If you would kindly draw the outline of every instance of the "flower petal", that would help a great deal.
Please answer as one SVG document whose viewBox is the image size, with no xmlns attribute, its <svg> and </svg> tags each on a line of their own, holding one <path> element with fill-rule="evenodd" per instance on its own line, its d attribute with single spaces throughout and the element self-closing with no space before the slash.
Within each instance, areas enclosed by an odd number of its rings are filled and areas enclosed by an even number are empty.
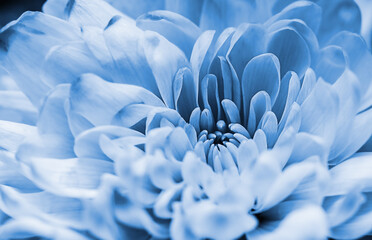
<svg viewBox="0 0 372 240">
<path fill-rule="evenodd" d="M 295 2 L 289 5 L 277 14 L 268 20 L 265 24 L 271 24 L 277 21 L 284 19 L 299 19 L 303 20 L 306 24 L 308 26 L 316 33 L 317 32 L 320 25 L 321 19 L 322 8 L 320 7 L 316 4 L 312 2 L 308 1 L 293 1 Z"/>
<path fill-rule="evenodd" d="M 249 61 L 244 70 L 242 77 L 242 83 L 241 81 L 242 89 L 243 106 L 245 119 L 246 122 L 248 118 L 248 106 L 250 106 L 251 100 L 256 93 L 260 91 L 264 91 L 270 96 L 271 105 L 273 105 L 278 95 L 280 86 L 280 66 L 278 58 L 274 55 L 269 53 L 267 54 L 263 54 L 255 57 Z"/>
<path fill-rule="evenodd" d="M 270 34 L 269 41 L 267 47 L 267 52 L 270 52 L 274 54 L 279 58 L 281 69 L 281 76 L 283 77 L 288 71 L 292 71 L 296 72 L 300 79 L 302 78 L 305 72 L 310 65 L 311 59 L 309 48 L 307 44 L 303 38 L 296 30 L 289 28 L 284 28 L 282 29 Z"/>
<path fill-rule="evenodd" d="M 313 90 L 308 97 L 304 102 L 301 107 L 301 114 L 302 118 L 300 131 L 310 133 L 321 137 L 325 139 L 328 146 L 331 144 L 334 139 L 336 131 L 335 125 L 337 120 L 338 108 L 339 104 L 337 95 L 333 89 L 326 83 L 321 79 L 319 79 Z"/>
<path fill-rule="evenodd" d="M 372 169 L 372 165 L 370 159 L 372 153 L 357 153 L 352 157 L 345 161 L 337 165 L 330 170 L 331 178 L 331 182 L 328 189 L 327 194 L 329 196 L 339 195 L 348 193 L 350 190 L 356 186 L 359 186 L 362 191 L 372 191 L 372 177 L 370 173 Z"/>
<path fill-rule="evenodd" d="M 34 12 L 26 12 L 15 22 L 2 29 L 0 36 L 2 42 L 4 42 L 1 52 L 2 63 L 12 77 L 20 88 L 31 101 L 35 107 L 39 107 L 41 100 L 47 93 L 53 85 L 50 79 L 42 79 L 45 81 L 40 81 L 39 71 L 42 63 L 49 50 L 54 46 L 78 39 L 80 32 L 79 28 L 71 25 L 57 18 L 42 13 Z"/>
<path fill-rule="evenodd" d="M 39 186 L 47 190 L 52 193 L 69 197 L 86 198 L 94 197 L 97 193 L 96 190 L 100 182 L 102 174 L 107 173 L 113 173 L 113 163 L 104 160 L 83 158 L 67 159 L 35 158 L 31 158 L 30 168 L 32 173 L 31 179 Z"/>
<path fill-rule="evenodd" d="M 361 28 L 361 14 L 360 10 L 358 6 L 354 1 L 345 0 L 341 0 L 330 2 L 325 0 L 321 0 L 317 2 L 322 9 L 322 17 L 321 15 L 322 23 L 318 32 L 318 37 L 320 45 L 324 45 L 331 37 L 341 31 L 347 31 L 357 33 L 359 33 Z"/>
<path fill-rule="evenodd" d="M 248 62 L 254 57 L 264 53 L 265 29 L 259 25 L 243 24 L 238 27 L 233 35 L 231 40 L 230 47 L 227 53 L 227 60 L 231 63 L 234 68 L 239 79 L 241 79 L 244 70 Z M 242 55 L 242 51 L 244 54 Z"/>
<path fill-rule="evenodd" d="M 257 224 L 257 220 L 252 216 L 244 212 L 239 209 L 230 209 L 226 207 L 218 206 L 211 202 L 206 200 L 193 204 L 186 212 L 186 218 L 189 225 L 191 229 L 197 236 L 202 238 L 225 239 L 231 239 L 238 238 L 242 233 L 247 232 L 253 229 Z"/>
<path fill-rule="evenodd" d="M 23 123 L 31 125 L 35 125 L 37 117 L 37 109 L 32 105 L 30 101 L 21 91 L 15 90 L 0 90 L 0 119 L 15 122 Z"/>
<path fill-rule="evenodd" d="M 108 24 L 112 17 L 117 16 L 122 17 L 133 24 L 135 24 L 134 20 L 130 18 L 118 11 L 109 4 L 104 1 L 96 0 L 69 0 L 64 10 L 65 18 L 70 22 L 80 27 L 83 26 L 96 26 L 100 28 L 104 28 Z"/>
<path fill-rule="evenodd" d="M 273 231 L 266 232 L 260 233 L 258 232 L 248 233 L 248 238 L 265 240 L 274 239 L 326 239 L 328 233 L 327 220 L 326 215 L 322 209 L 317 206 L 309 205 L 294 211 L 287 215 L 279 224 L 277 228 Z"/>
<path fill-rule="evenodd" d="M 173 84 L 173 80 L 176 74 L 179 69 L 184 67 L 188 67 L 188 62 L 183 52 L 178 48 L 172 44 L 162 36 L 154 32 L 146 31 L 142 39 L 143 43 L 144 51 L 147 61 L 153 72 L 156 82 L 158 88 L 161 96 L 166 105 L 170 108 L 174 108 L 174 100 L 172 88 Z"/>
<path fill-rule="evenodd" d="M 81 115 L 95 125 L 105 125 L 110 124 L 114 116 L 124 107 L 130 104 L 137 103 L 142 103 L 160 106 L 162 105 L 161 100 L 147 90 L 143 88 L 131 85 L 113 83 L 107 82 L 97 76 L 90 74 L 85 74 L 72 84 L 70 92 L 70 98 L 71 110 Z"/>
<path fill-rule="evenodd" d="M 16 123 L 7 121 L 0 120 L 0 148 L 3 150 L 10 151 L 8 152 L 13 152 L 17 151 L 19 145 L 29 136 L 33 135 L 37 133 L 36 128 L 33 126 L 28 125 L 20 123 Z"/>
<path fill-rule="evenodd" d="M 358 212 L 350 219 L 346 222 L 336 227 L 332 228 L 330 236 L 334 238 L 341 239 L 356 239 L 364 236 L 370 234 L 372 229 L 372 225 L 370 220 L 372 216 L 372 193 L 367 193 L 369 194 L 365 194 L 366 200 L 364 204 L 360 208 Z M 370 236 L 366 236 L 367 238 Z"/>
<path fill-rule="evenodd" d="M 143 15 L 139 17 L 136 21 L 137 26 L 143 30 L 149 30 L 157 32 L 163 36 L 169 41 L 174 44 L 182 50 L 188 58 L 190 58 L 192 49 L 196 40 L 201 33 L 200 29 L 193 23 L 189 20 L 175 13 L 167 11 L 155 11 Z"/>
</svg>

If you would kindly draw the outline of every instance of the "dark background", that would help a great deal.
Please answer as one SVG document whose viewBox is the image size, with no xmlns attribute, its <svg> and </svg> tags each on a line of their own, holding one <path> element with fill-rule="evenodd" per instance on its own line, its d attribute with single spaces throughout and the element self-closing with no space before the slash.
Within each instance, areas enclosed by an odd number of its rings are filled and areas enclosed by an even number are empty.
<svg viewBox="0 0 372 240">
<path fill-rule="evenodd" d="M 24 12 L 29 10 L 32 11 L 40 11 L 42 6 L 45 1 L 46 0 L 0 0 L 0 27 L 4 26 L 5 25 L 9 22 L 16 19 Z"/>
</svg>

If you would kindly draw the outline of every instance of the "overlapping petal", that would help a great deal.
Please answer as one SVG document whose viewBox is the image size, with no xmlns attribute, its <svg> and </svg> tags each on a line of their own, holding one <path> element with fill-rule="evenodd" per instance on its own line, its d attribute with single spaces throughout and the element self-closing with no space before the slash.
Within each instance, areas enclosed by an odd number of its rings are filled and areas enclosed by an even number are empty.
<svg viewBox="0 0 372 240">
<path fill-rule="evenodd" d="M 371 137 L 370 65 L 372 57 L 363 39 L 357 34 L 360 29 L 360 10 L 353 0 L 323 1 L 213 1 L 140 1 L 136 4 L 117 1 L 85 0 L 49 1 L 44 5 L 44 13 L 27 13 L 0 31 L 0 62 L 25 95 L 17 91 L 0 91 L 0 97 L 23 107 L 1 103 L 0 113 L 9 111 L 16 114 L 0 122 L 1 169 L 5 172 L 0 179 L 0 210 L 4 217 L 0 233 L 7 238 L 41 237 L 59 239 L 142 239 L 146 238 L 173 239 L 291 239 L 358 238 L 371 232 L 370 153 L 356 153 Z"/>
</svg>

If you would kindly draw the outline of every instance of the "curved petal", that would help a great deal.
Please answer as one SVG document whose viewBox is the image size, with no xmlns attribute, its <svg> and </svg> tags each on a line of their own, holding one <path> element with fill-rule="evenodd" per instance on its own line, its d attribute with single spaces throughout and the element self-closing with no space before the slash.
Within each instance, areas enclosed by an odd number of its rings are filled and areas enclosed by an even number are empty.
<svg viewBox="0 0 372 240">
<path fill-rule="evenodd" d="M 112 17 L 119 16 L 124 18 L 133 24 L 135 24 L 134 20 L 128 17 L 120 12 L 104 1 L 98 0 L 69 0 L 65 7 L 64 11 L 65 17 L 68 21 L 80 27 L 83 26 L 96 26 L 100 28 L 104 28 L 108 24 Z"/>
<path fill-rule="evenodd" d="M 35 135 L 37 132 L 35 127 L 33 126 L 28 125 L 20 123 L 16 123 L 7 121 L 0 120 L 0 148 L 7 151 L 12 152 L 16 152 L 18 148 L 18 147 L 28 136 Z"/>
<path fill-rule="evenodd" d="M 339 195 L 348 193 L 350 190 L 356 186 L 360 187 L 361 191 L 372 191 L 372 177 L 370 173 L 372 169 L 372 164 L 370 160 L 371 153 L 357 153 L 352 157 L 345 161 L 337 165 L 330 170 L 331 178 L 331 182 L 328 189 L 327 194 L 329 196 Z"/>
<path fill-rule="evenodd" d="M 270 52 L 274 54 L 279 58 L 281 69 L 281 76 L 283 77 L 288 71 L 292 71 L 296 72 L 300 79 L 305 73 L 311 62 L 311 58 L 309 48 L 306 42 L 300 34 L 296 30 L 286 27 L 270 34 L 268 43 L 267 48 L 267 52 Z"/>
<path fill-rule="evenodd" d="M 147 90 L 143 88 L 131 85 L 106 82 L 102 79 L 92 74 L 85 74 L 72 84 L 70 92 L 70 98 L 71 110 L 81 115 L 95 125 L 106 125 L 110 124 L 114 116 L 124 107 L 130 104 L 137 103 L 143 103 L 157 106 L 161 106 L 164 104 L 157 97 Z"/>
<path fill-rule="evenodd" d="M 326 83 L 321 79 L 319 79 L 315 86 L 313 90 L 304 102 L 301 107 L 301 114 L 302 118 L 300 131 L 310 133 L 321 137 L 325 139 L 327 146 L 331 145 L 334 139 L 336 131 L 336 123 L 338 112 L 339 104 L 338 97 L 334 90 Z"/>
<path fill-rule="evenodd" d="M 192 49 L 196 40 L 201 33 L 200 29 L 193 23 L 189 20 L 175 13 L 167 11 L 155 11 L 143 15 L 137 18 L 136 22 L 137 26 L 143 30 L 149 30 L 157 32 L 163 36 L 182 50 L 188 58 L 190 58 Z"/>
<path fill-rule="evenodd" d="M 184 67 L 188 67 L 188 61 L 182 51 L 160 35 L 154 32 L 146 31 L 143 36 L 142 41 L 141 39 L 144 48 L 144 52 L 148 63 L 151 68 L 155 78 L 157 86 L 159 90 L 161 96 L 166 105 L 170 108 L 174 108 L 174 100 L 172 88 L 173 84 L 173 80 L 176 74 L 179 69 Z"/>
<path fill-rule="evenodd" d="M 330 236 L 334 238 L 341 239 L 356 239 L 364 236 L 370 233 L 372 229 L 372 225 L 370 220 L 372 216 L 372 193 L 367 193 L 369 194 L 365 194 L 366 200 L 364 204 L 362 204 L 358 212 L 354 216 L 344 223 L 337 226 L 331 229 Z"/>
<path fill-rule="evenodd" d="M 39 238 L 46 238 L 60 240 L 65 239 L 88 240 L 89 238 L 78 232 L 63 226 L 60 226 L 49 223 L 47 221 L 43 221 L 37 218 L 27 217 L 22 217 L 24 218 L 10 220 L 4 224 L 0 228 L 0 235 L 5 239 L 10 239 L 21 238 L 23 239 L 36 237 Z"/>
<path fill-rule="evenodd" d="M 40 106 L 41 100 L 54 85 L 53 79 L 42 79 L 45 81 L 40 81 L 39 72 L 43 61 L 50 49 L 54 46 L 79 39 L 80 32 L 79 28 L 71 25 L 66 22 L 52 16 L 37 12 L 26 12 L 15 22 L 2 29 L 0 34 L 0 38 L 3 43 L 0 51 L 1 61 L 3 65 L 20 88 L 36 107 Z"/>
<path fill-rule="evenodd" d="M 310 27 L 316 34 L 320 25 L 321 21 L 322 8 L 316 4 L 312 2 L 308 1 L 295 1 L 295 2 L 289 5 L 277 14 L 268 20 L 265 24 L 271 24 L 277 21 L 285 19 L 300 19 L 306 23 L 306 25 Z M 279 3 L 281 2 L 280 0 Z"/>
<path fill-rule="evenodd" d="M 322 9 L 322 17 L 321 15 L 322 23 L 318 32 L 318 37 L 320 45 L 324 45 L 331 37 L 341 31 L 347 31 L 357 33 L 359 33 L 361 28 L 361 13 L 359 8 L 355 1 L 345 0 L 339 0 L 331 2 L 325 0 L 316 1 Z"/>
<path fill-rule="evenodd" d="M 242 233 L 247 232 L 253 229 L 257 224 L 257 220 L 252 216 L 244 212 L 239 209 L 233 209 L 226 207 L 218 206 L 211 202 L 206 200 L 196 203 L 188 208 L 185 214 L 186 216 L 186 220 L 189 225 L 191 230 L 198 236 L 202 238 L 225 239 L 231 239 L 238 238 Z"/>
<path fill-rule="evenodd" d="M 268 1 L 260 1 L 260 3 L 253 1 L 243 1 L 245 0 L 229 1 L 225 0 L 219 1 L 209 0 L 205 0 L 202 11 L 200 21 L 200 25 L 203 30 L 212 29 L 216 29 L 217 31 L 221 31 L 227 27 L 236 27 L 242 23 L 247 22 L 261 22 L 267 19 L 269 11 L 268 7 L 269 7 Z"/>
<path fill-rule="evenodd" d="M 271 105 L 273 105 L 278 95 L 280 86 L 280 66 L 278 58 L 274 54 L 267 53 L 255 57 L 249 61 L 244 70 L 242 77 L 241 85 L 242 91 L 243 105 L 245 120 L 246 121 L 248 116 L 247 111 L 250 104 L 252 98 L 257 92 L 261 91 L 265 91 L 270 97 Z"/>
<path fill-rule="evenodd" d="M 32 105 L 30 101 L 21 91 L 13 90 L 0 90 L 0 119 L 14 122 L 23 123 L 31 125 L 35 125 L 37 117 L 37 109 Z M 2 81 L 5 79 L 3 78 L 0 80 Z"/>
<path fill-rule="evenodd" d="M 76 135 L 74 146 L 74 151 L 78 158 L 92 158 L 105 160 L 109 160 L 101 149 L 100 150 L 99 141 L 100 137 L 103 135 L 111 139 L 116 139 L 120 138 L 125 137 L 128 144 L 130 143 L 130 137 L 138 138 L 142 138 L 144 136 L 140 132 L 130 129 L 122 127 L 116 126 L 99 126 L 101 127 L 96 127 L 83 132 L 77 136 Z M 120 142 L 116 141 L 118 144 Z"/>
<path fill-rule="evenodd" d="M 261 233 L 258 231 L 247 234 L 248 238 L 265 240 L 274 239 L 326 239 L 328 234 L 328 230 L 326 214 L 324 212 L 319 206 L 308 205 L 294 211 L 287 215 L 278 225 L 273 231 L 262 231 Z"/>
<path fill-rule="evenodd" d="M 113 173 L 113 163 L 104 160 L 83 158 L 67 159 L 37 158 L 37 157 L 31 160 L 29 164 L 32 174 L 31 179 L 39 186 L 43 189 L 55 194 L 71 197 L 82 198 L 90 198 L 96 196 L 98 186 L 101 180 L 101 176 L 105 173 Z"/>
<path fill-rule="evenodd" d="M 240 79 L 247 64 L 252 58 L 263 53 L 264 53 L 266 32 L 262 26 L 253 24 L 243 24 L 238 27 L 233 35 L 231 40 L 230 47 L 227 53 L 227 59 L 232 65 L 235 70 L 238 77 Z"/>
<path fill-rule="evenodd" d="M 104 0 L 109 3 L 114 7 L 122 12 L 135 19 L 139 16 L 145 13 L 156 10 L 160 10 L 165 8 L 165 1 L 163 0 L 140 0 L 135 3 L 135 4 L 131 1 L 124 1 L 108 0 Z"/>
</svg>

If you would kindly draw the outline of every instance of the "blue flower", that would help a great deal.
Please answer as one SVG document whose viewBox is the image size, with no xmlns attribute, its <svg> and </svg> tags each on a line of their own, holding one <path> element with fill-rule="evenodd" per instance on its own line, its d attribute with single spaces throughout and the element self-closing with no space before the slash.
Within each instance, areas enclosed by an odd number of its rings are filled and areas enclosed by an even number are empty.
<svg viewBox="0 0 372 240">
<path fill-rule="evenodd" d="M 25 118 L 0 120 L 2 169 L 0 205 L 1 217 L 0 237 L 9 238 L 40 237 L 58 239 L 143 239 L 150 237 L 164 239 L 295 239 L 358 238 L 371 232 L 371 165 L 368 141 L 372 133 L 371 86 L 370 88 L 372 56 L 363 38 L 355 33 L 360 31 L 360 12 L 354 1 L 316 1 L 256 2 L 242 1 L 191 1 L 187 4 L 180 1 L 156 1 L 152 4 L 142 0 L 138 4 L 113 2 L 123 13 L 102 0 L 50 1 L 44 5 L 44 13 L 28 12 L 2 29 L 0 37 L 0 62 L 19 87 L 12 96 L 8 90 L 1 95 L 15 101 L 17 96 L 22 102 L 9 107 Z M 190 18 L 184 17 L 165 8 L 174 10 Z"/>
</svg>

